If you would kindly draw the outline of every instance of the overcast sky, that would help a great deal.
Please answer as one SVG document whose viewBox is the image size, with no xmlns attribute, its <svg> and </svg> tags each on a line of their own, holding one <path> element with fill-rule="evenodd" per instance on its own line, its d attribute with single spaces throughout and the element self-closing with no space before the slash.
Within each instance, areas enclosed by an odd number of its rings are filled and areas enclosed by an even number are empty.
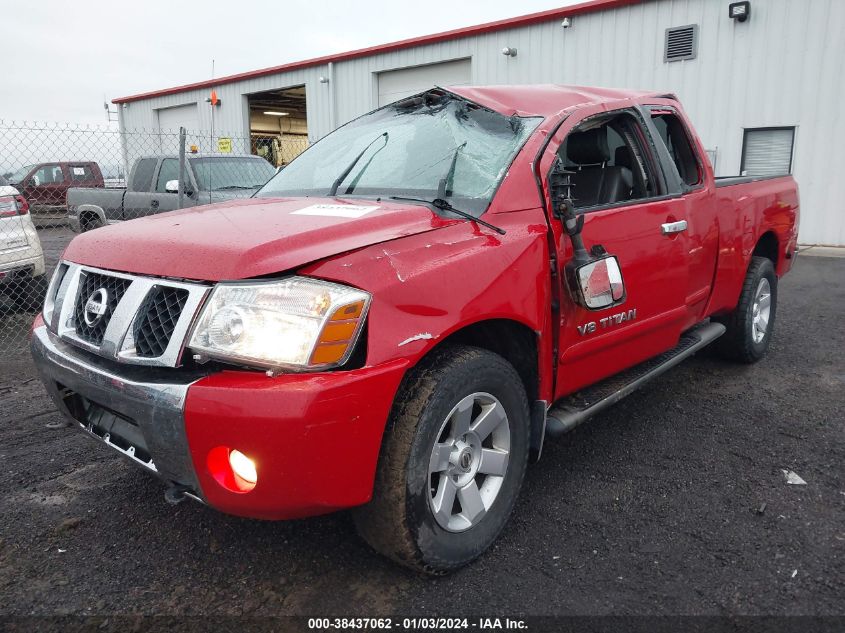
<svg viewBox="0 0 845 633">
<path fill-rule="evenodd" d="M 208 79 L 214 58 L 217 77 L 231 74 L 574 4 L 576 0 L 428 0 L 412 3 L 399 0 L 243 0 L 237 3 L 230 0 L 143 0 L 131 2 L 44 0 L 34 3 L 23 0 L 4 0 L 0 57 L 3 70 L 0 85 L 0 119 L 105 123 L 103 100 Z"/>
</svg>

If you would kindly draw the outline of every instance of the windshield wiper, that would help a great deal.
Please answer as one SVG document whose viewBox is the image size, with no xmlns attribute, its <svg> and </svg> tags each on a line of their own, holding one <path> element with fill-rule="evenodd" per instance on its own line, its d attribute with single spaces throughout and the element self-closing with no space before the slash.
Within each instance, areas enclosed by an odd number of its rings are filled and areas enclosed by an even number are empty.
<svg viewBox="0 0 845 633">
<path fill-rule="evenodd" d="M 253 186 L 231 185 L 227 186 L 218 187 L 213 190 L 214 191 L 234 190 L 238 190 L 253 189 L 257 187 Z"/>
<path fill-rule="evenodd" d="M 444 200 L 452 195 L 452 191 L 451 188 L 453 184 L 455 170 L 458 156 L 461 150 L 466 146 L 467 142 L 466 141 L 455 149 L 452 158 L 449 169 L 444 178 L 439 181 L 438 187 L 437 198 Z"/>
<path fill-rule="evenodd" d="M 428 200 L 420 198 L 397 196 L 390 196 L 390 200 L 409 201 L 423 203 L 432 206 L 440 210 L 451 212 L 470 221 L 477 223 L 493 230 L 501 235 L 505 235 L 506 231 L 470 214 L 466 211 L 460 210 L 452 206 L 447 200 L 438 197 L 433 200 Z"/>
<path fill-rule="evenodd" d="M 343 181 L 349 174 L 358 162 L 371 146 L 377 141 L 383 137 L 385 140 L 385 146 L 389 138 L 388 132 L 384 132 L 371 141 L 353 160 L 339 176 L 334 182 L 328 195 L 331 197 L 336 196 L 338 188 Z"/>
</svg>

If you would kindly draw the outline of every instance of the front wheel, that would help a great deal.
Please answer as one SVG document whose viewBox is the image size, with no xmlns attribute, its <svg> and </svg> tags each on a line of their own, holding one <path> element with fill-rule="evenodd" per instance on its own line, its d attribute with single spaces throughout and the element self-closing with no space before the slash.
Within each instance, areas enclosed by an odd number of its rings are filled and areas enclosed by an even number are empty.
<svg viewBox="0 0 845 633">
<path fill-rule="evenodd" d="M 764 257 L 754 256 L 751 260 L 736 309 L 733 313 L 719 319 L 727 328 L 726 333 L 715 342 L 716 350 L 724 357 L 744 363 L 754 363 L 763 358 L 768 350 L 774 328 L 777 304 L 777 278 L 772 261 Z"/>
<path fill-rule="evenodd" d="M 494 542 L 509 518 L 522 483 L 528 459 L 529 414 L 526 394 L 518 373 L 504 358 L 490 351 L 458 345 L 433 354 L 407 379 L 396 400 L 383 444 L 372 501 L 354 512 L 359 533 L 374 549 L 404 565 L 430 574 L 441 574 L 459 568 L 479 556 Z"/>
</svg>

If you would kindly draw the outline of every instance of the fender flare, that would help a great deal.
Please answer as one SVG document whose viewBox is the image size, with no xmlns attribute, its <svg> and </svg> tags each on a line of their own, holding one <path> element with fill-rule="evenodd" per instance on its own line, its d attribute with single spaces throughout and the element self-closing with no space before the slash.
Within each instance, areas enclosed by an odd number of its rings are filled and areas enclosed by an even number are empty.
<svg viewBox="0 0 845 633">
<path fill-rule="evenodd" d="M 93 213 L 98 216 L 98 217 L 104 227 L 107 223 L 105 212 L 100 206 L 92 204 L 82 204 L 77 206 L 76 210 L 77 216 L 81 220 L 84 213 Z"/>
</svg>

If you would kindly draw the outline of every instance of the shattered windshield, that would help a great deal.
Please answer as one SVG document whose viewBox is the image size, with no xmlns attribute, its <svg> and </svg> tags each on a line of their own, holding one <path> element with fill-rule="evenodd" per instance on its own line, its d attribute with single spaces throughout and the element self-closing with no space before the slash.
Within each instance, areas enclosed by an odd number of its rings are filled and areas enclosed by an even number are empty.
<svg viewBox="0 0 845 633">
<path fill-rule="evenodd" d="M 337 195 L 374 196 L 411 196 L 429 199 L 445 197 L 455 206 L 479 214 L 485 210 L 516 154 L 542 119 L 505 116 L 447 93 L 429 92 L 385 107 L 363 116 L 340 128 L 312 146 L 272 179 L 258 192 L 257 197 L 291 196 L 328 196 L 338 180 Z"/>
</svg>

